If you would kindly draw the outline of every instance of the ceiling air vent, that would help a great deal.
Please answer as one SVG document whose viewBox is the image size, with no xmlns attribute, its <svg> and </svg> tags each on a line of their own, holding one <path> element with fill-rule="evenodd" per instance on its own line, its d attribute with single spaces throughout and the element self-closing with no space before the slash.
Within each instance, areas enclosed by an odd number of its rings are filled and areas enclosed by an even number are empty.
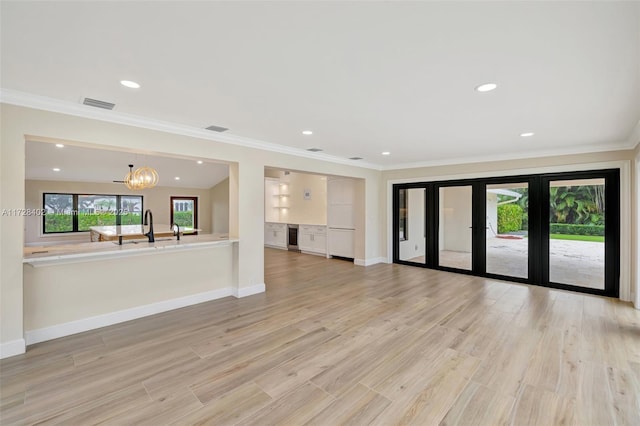
<svg viewBox="0 0 640 426">
<path fill-rule="evenodd" d="M 311 148 L 307 149 L 307 151 L 314 152 L 318 152 L 323 151 L 322 149 L 318 148 Z"/>
<path fill-rule="evenodd" d="M 89 98 L 84 98 L 83 103 L 85 105 L 109 110 L 113 110 L 116 104 L 108 102 Z"/>
<path fill-rule="evenodd" d="M 353 160 L 361 160 L 364 158 L 360 157 L 351 157 L 348 159 Z"/>
<path fill-rule="evenodd" d="M 228 130 L 228 128 L 226 128 L 219 126 L 212 125 L 208 127 L 205 128 L 208 130 L 218 132 L 224 132 Z"/>
</svg>

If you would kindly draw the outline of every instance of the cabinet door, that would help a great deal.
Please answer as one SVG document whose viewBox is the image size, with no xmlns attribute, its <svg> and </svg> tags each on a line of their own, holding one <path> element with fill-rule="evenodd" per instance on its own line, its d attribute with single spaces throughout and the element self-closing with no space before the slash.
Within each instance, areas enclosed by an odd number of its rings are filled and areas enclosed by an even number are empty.
<svg viewBox="0 0 640 426">
<path fill-rule="evenodd" d="M 324 233 L 314 233 L 313 236 L 312 247 L 312 251 L 317 253 L 326 254 L 326 234 Z"/>
<path fill-rule="evenodd" d="M 280 230 L 275 230 L 274 233 L 274 243 L 273 245 L 280 247 L 287 247 L 286 231 Z"/>
<path fill-rule="evenodd" d="M 332 179 L 328 181 L 327 196 L 327 219 L 329 227 L 351 229 L 355 228 L 354 203 L 355 205 L 355 182 L 351 179 Z"/>
<path fill-rule="evenodd" d="M 351 204 L 339 204 L 337 205 L 330 205 L 328 208 L 328 223 L 330 227 L 339 228 L 351 229 L 355 228 L 355 221 L 353 205 Z"/>
<path fill-rule="evenodd" d="M 299 238 L 298 242 L 299 248 L 300 250 L 309 251 L 313 251 L 314 247 L 313 244 L 313 234 L 309 232 L 299 233 Z"/>
<path fill-rule="evenodd" d="M 354 230 L 333 229 L 329 229 L 329 254 L 335 256 L 354 258 Z"/>
<path fill-rule="evenodd" d="M 327 192 L 328 200 L 328 204 L 353 204 L 355 197 L 355 183 L 352 179 L 340 178 L 335 179 L 330 179 L 328 182 Z"/>
</svg>

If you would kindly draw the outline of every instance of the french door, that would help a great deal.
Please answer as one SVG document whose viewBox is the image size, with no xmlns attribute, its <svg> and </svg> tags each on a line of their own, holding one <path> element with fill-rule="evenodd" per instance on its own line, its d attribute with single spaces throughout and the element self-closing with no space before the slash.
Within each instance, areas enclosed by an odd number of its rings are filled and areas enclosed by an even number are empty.
<svg viewBox="0 0 640 426">
<path fill-rule="evenodd" d="M 611 296 L 618 296 L 619 265 L 619 170 L 593 171 L 403 184 L 393 185 L 393 262 L 475 275 Z"/>
</svg>

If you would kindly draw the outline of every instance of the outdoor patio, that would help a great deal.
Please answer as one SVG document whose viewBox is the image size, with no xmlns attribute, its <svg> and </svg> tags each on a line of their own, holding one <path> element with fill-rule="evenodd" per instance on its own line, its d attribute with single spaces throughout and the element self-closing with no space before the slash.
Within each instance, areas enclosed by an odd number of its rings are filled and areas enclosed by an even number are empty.
<svg viewBox="0 0 640 426">
<path fill-rule="evenodd" d="M 604 289 L 604 243 L 566 240 L 550 240 L 550 280 L 556 283 L 567 284 L 596 289 Z M 489 238 L 487 242 L 487 273 L 516 277 L 526 278 L 528 270 L 528 239 L 515 239 Z M 439 253 L 440 265 L 460 269 L 471 269 L 471 253 L 444 250 Z M 424 256 L 419 256 L 406 261 L 420 263 L 424 263 Z"/>
<path fill-rule="evenodd" d="M 550 244 L 550 280 L 553 282 L 597 289 L 604 289 L 604 242 L 594 242 L 551 239 Z M 528 242 L 527 238 L 519 239 L 489 238 L 487 242 L 487 272 L 501 275 L 517 277 L 527 277 L 528 260 Z M 464 269 L 471 269 L 471 254 L 463 252 L 440 251 L 440 265 Z M 419 261 L 419 259 L 412 259 L 409 261 Z"/>
</svg>

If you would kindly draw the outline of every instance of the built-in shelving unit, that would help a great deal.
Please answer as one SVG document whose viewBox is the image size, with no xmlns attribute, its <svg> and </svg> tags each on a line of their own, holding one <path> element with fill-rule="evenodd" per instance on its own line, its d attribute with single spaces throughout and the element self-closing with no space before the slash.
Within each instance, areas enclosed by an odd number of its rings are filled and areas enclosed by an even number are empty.
<svg viewBox="0 0 640 426">
<path fill-rule="evenodd" d="M 280 222 L 280 212 L 281 206 L 280 202 L 281 196 L 279 179 L 271 178 L 265 178 L 265 222 Z"/>
</svg>

